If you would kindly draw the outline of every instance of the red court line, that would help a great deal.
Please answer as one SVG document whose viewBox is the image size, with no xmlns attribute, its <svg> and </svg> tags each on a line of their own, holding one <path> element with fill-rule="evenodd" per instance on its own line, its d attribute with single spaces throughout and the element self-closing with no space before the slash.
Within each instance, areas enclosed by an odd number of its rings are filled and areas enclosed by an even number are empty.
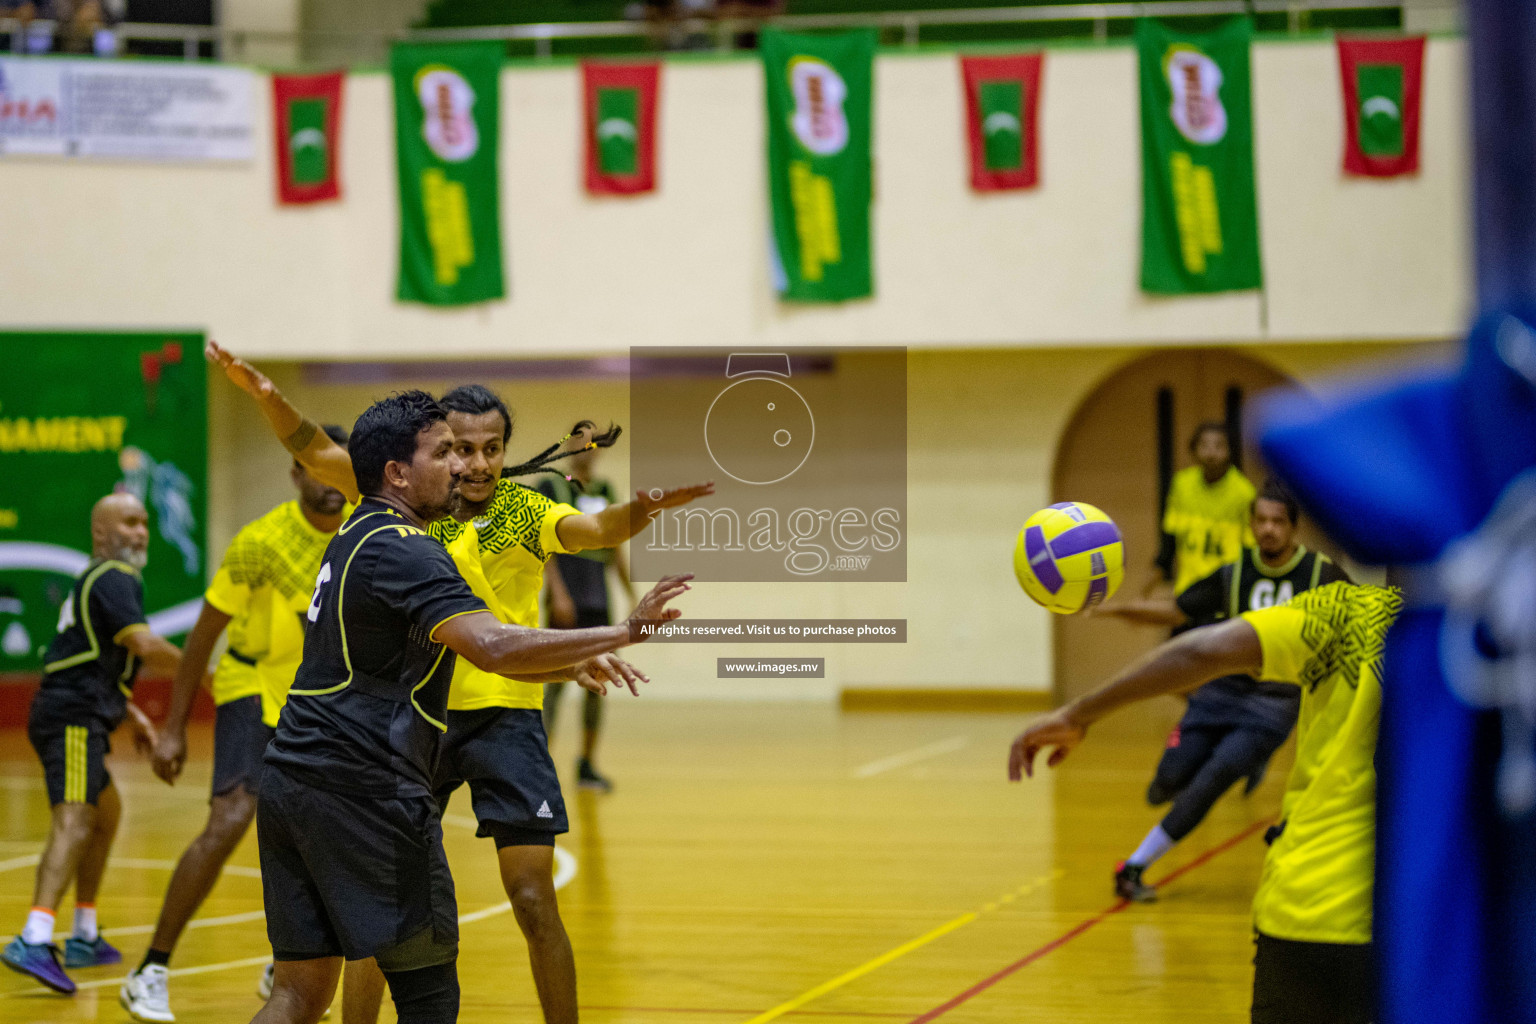
<svg viewBox="0 0 1536 1024">
<path fill-rule="evenodd" d="M 1108 918 L 1124 910 L 1130 905 L 1129 901 L 1121 900 L 1079 923 L 1067 932 L 929 1011 L 911 1020 L 908 1024 L 926 1024 L 975 997 L 1020 970 L 1066 944 Z M 1253 824 L 1160 879 L 1156 885 L 1162 886 L 1199 867 L 1245 840 L 1272 822 L 1261 821 Z"/>
<path fill-rule="evenodd" d="M 687 1007 L 628 1006 L 594 1005 L 584 1004 L 579 1008 L 583 1012 L 651 1012 L 657 1013 L 722 1015 L 749 1017 L 762 1012 L 761 1010 Z M 786 1012 L 785 1016 L 855 1017 L 860 1018 L 905 1018 L 905 1013 L 866 1011 L 830 1011 L 798 1009 Z M 517 1008 L 532 1010 L 539 1010 L 538 1004 L 528 1004 Z"/>
</svg>

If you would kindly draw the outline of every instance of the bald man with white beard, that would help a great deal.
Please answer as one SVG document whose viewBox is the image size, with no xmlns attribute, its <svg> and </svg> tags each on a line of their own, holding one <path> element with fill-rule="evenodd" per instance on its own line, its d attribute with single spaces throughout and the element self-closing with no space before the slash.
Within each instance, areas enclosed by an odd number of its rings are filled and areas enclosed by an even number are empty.
<svg viewBox="0 0 1536 1024">
<path fill-rule="evenodd" d="M 105 765 L 111 733 L 128 717 L 134 725 L 136 745 L 147 752 L 155 742 L 154 726 L 128 698 L 140 666 L 158 675 L 174 675 L 180 664 L 180 650 L 149 631 L 143 609 L 142 570 L 149 540 L 148 513 L 133 494 L 113 493 L 98 500 L 91 513 L 92 557 L 61 608 L 59 630 L 45 655 L 44 674 L 29 714 L 28 736 L 42 763 L 52 812 L 49 836 L 38 865 L 33 903 L 22 932 L 0 952 L 0 962 L 60 993 L 72 994 L 76 987 L 62 967 L 88 967 L 118 962 L 122 955 L 102 939 L 96 922 L 95 902 L 121 812 L 120 798 Z M 71 881 L 77 890 L 73 935 L 66 941 L 63 966 L 53 939 L 55 911 Z"/>
</svg>

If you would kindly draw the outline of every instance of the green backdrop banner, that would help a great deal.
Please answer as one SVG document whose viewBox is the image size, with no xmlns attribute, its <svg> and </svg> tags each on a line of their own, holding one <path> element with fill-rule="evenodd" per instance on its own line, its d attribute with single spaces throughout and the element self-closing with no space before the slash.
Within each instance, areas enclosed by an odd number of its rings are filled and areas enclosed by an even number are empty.
<svg viewBox="0 0 1536 1024">
<path fill-rule="evenodd" d="M 767 143 L 776 285 L 783 299 L 803 301 L 838 301 L 872 295 L 870 208 L 872 196 L 871 135 L 873 64 L 877 36 L 875 30 L 861 30 L 834 35 L 802 36 L 766 29 L 760 35 L 760 51 L 765 71 L 767 107 Z"/>
<path fill-rule="evenodd" d="M 206 576 L 207 381 L 200 334 L 0 333 L 7 371 L 0 378 L 0 540 L 0 672 L 39 671 L 43 652 L 55 633 L 60 606 L 91 552 L 89 514 L 94 501 L 115 489 L 140 495 L 149 511 L 151 537 L 144 576 L 146 609 L 156 630 L 170 636 L 187 630 L 195 619 Z"/>
<path fill-rule="evenodd" d="M 1144 198 L 1141 286 L 1148 293 L 1175 294 L 1251 289 L 1262 287 L 1256 205 L 1250 72 L 1251 20 L 1235 17 L 1210 33 L 1180 33 L 1150 19 L 1139 20 L 1135 31 L 1139 54 Z"/>
<path fill-rule="evenodd" d="M 500 298 L 505 294 L 500 235 L 498 158 L 499 72 L 505 44 L 490 42 L 395 45 L 391 54 L 395 109 L 401 232 L 398 298 L 437 305 L 458 305 Z"/>
</svg>

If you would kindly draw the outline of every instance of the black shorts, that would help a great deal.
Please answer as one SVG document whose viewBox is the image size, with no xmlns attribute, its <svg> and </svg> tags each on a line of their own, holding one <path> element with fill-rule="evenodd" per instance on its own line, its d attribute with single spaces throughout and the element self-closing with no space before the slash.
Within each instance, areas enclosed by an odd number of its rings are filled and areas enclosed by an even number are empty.
<svg viewBox="0 0 1536 1024">
<path fill-rule="evenodd" d="M 254 695 L 226 702 L 217 707 L 214 732 L 212 796 L 226 795 L 240 785 L 252 794 L 258 793 L 263 767 L 263 756 L 275 730 L 262 722 L 261 696 Z"/>
<path fill-rule="evenodd" d="M 1370 944 L 1340 944 L 1283 940 L 1260 934 L 1256 938 L 1255 968 L 1251 1014 L 1252 1024 L 1368 1024 L 1376 1019 L 1374 947 Z"/>
<path fill-rule="evenodd" d="M 447 731 L 440 748 L 435 787 L 440 813 L 445 813 L 453 792 L 465 782 L 469 786 L 473 810 L 478 823 L 477 836 L 494 838 L 498 848 L 520 845 L 553 845 L 555 836 L 568 831 L 567 814 L 554 764 L 550 756 L 540 709 L 490 708 L 447 712 Z"/>
<path fill-rule="evenodd" d="M 273 765 L 265 766 L 258 797 L 257 828 L 268 935 L 275 960 L 301 960 L 339 956 L 351 961 L 383 954 L 430 929 L 433 941 L 443 947 L 456 946 L 458 934 L 456 901 L 435 806 L 431 798 L 381 798 L 339 793 L 312 787 Z"/>
<path fill-rule="evenodd" d="M 42 764 L 50 805 L 69 803 L 97 804 L 100 793 L 112 782 L 104 760 L 110 749 L 109 734 L 95 726 L 40 722 L 35 719 L 29 721 L 28 737 Z"/>
</svg>

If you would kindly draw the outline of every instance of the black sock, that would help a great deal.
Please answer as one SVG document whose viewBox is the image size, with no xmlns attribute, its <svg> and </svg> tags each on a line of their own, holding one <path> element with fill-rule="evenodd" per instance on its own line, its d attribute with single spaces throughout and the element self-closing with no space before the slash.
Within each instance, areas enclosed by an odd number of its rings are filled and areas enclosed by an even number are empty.
<svg viewBox="0 0 1536 1024">
<path fill-rule="evenodd" d="M 163 952 L 150 948 L 146 953 L 145 957 L 138 970 L 142 970 L 148 966 L 155 965 L 168 968 L 170 956 L 170 952 Z"/>
</svg>

